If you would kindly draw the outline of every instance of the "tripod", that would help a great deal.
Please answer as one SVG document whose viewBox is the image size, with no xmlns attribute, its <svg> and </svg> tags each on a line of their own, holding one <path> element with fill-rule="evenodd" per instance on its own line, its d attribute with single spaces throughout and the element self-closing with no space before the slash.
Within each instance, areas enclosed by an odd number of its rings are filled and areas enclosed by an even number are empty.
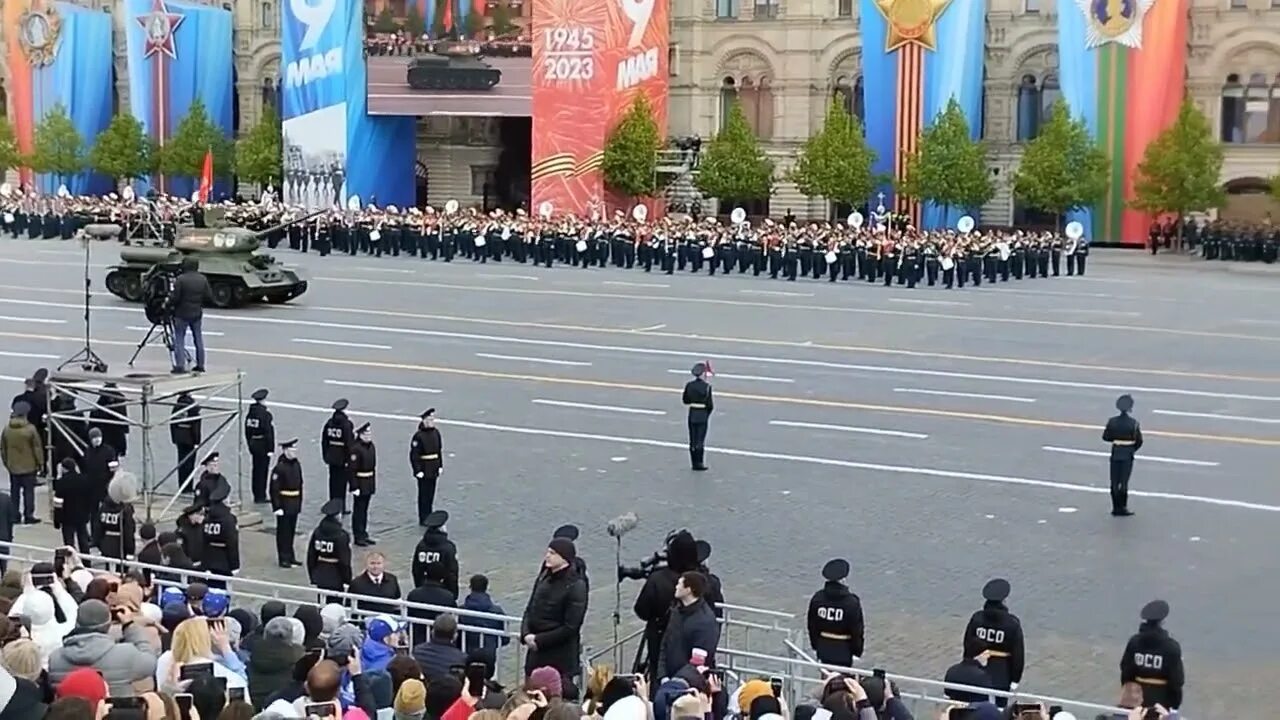
<svg viewBox="0 0 1280 720">
<path fill-rule="evenodd" d="M 79 364 L 85 372 L 92 372 L 105 373 L 108 369 L 107 363 L 100 358 L 91 347 L 91 308 L 90 248 L 91 238 L 87 235 L 81 235 L 84 246 L 84 345 L 82 349 L 59 365 L 58 369 L 61 370 L 69 366 Z"/>
<path fill-rule="evenodd" d="M 166 349 L 171 360 L 175 352 L 174 331 L 172 320 L 167 318 L 159 322 L 153 322 L 146 334 L 136 347 L 133 354 L 128 362 L 128 367 L 133 367 L 141 352 L 147 347 L 153 344 L 157 337 Z M 183 352 L 188 362 L 192 359 L 183 347 Z"/>
</svg>

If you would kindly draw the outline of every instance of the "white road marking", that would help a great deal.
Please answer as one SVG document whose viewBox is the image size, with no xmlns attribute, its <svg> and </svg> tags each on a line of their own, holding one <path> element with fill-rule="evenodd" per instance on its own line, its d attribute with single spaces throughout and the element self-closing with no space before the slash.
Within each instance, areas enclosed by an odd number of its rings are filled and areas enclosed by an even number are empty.
<svg viewBox="0 0 1280 720">
<path fill-rule="evenodd" d="M 716 455 L 785 462 L 879 472 L 930 479 L 964 480 L 991 484 L 1029 487 L 1095 495 L 1109 494 L 1109 487 L 1078 484 L 1024 477 L 932 468 L 862 462 L 842 459 L 768 452 L 712 446 L 709 451 Z M 634 447 L 639 446 L 685 451 L 688 443 L 646 438 L 617 436 L 555 429 L 520 426 L 508 426 L 464 420 L 439 420 L 439 424 L 474 430 L 530 436 L 590 441 Z M 1219 497 L 1147 490 L 1130 489 L 1133 496 L 1280 514 L 1280 506 Z M 273 401 L 273 407 L 325 415 L 332 414 L 332 408 Z M 360 416 L 376 419 L 404 421 L 418 421 L 417 415 L 410 415 L 361 411 Z"/>
<path fill-rule="evenodd" d="M 221 337 L 225 335 L 225 332 L 218 331 L 202 330 L 202 334 L 206 336 L 217 337 Z M 126 326 L 126 329 L 141 332 L 147 332 L 152 328 L 144 326 Z"/>
<path fill-rule="evenodd" d="M 392 346 L 386 345 L 340 341 L 334 341 L 304 338 L 295 338 L 291 341 L 297 343 L 331 346 L 355 348 L 367 349 L 392 350 Z"/>
<path fill-rule="evenodd" d="M 809 429 L 830 430 L 844 432 L 916 439 L 926 439 L 930 436 L 926 434 L 902 431 L 860 427 L 794 421 L 776 420 L 770 420 L 769 425 Z"/>
<path fill-rule="evenodd" d="M 326 379 L 324 383 L 328 385 L 361 388 L 367 388 L 407 392 L 412 392 L 428 394 L 439 394 L 444 391 L 432 388 L 396 385 Z"/>
<path fill-rule="evenodd" d="M 794 379 L 749 375 L 733 374 L 714 372 L 711 376 L 713 379 L 718 378 L 753 381 L 785 383 L 794 383 Z M 690 370 L 672 369 L 666 370 L 670 374 L 688 375 Z"/>
<path fill-rule="evenodd" d="M 1280 321 L 1274 320 L 1250 319 L 1239 319 L 1234 322 L 1246 324 L 1276 326 L 1280 326 Z"/>
<path fill-rule="evenodd" d="M 485 353 L 475 353 L 476 357 L 494 359 L 547 364 L 565 366 L 592 366 L 590 362 L 558 360 L 555 359 L 505 355 Z"/>
<path fill-rule="evenodd" d="M 917 394 L 982 399 L 1028 403 L 1034 403 L 1037 399 L 1021 397 L 992 394 L 971 393 L 912 388 L 894 388 L 893 391 L 897 393 Z"/>
<path fill-rule="evenodd" d="M 1058 510 L 1059 513 L 1069 514 L 1078 512 L 1078 508 L 1067 506 L 1059 507 Z"/>
<path fill-rule="evenodd" d="M 0 315 L 0 321 L 4 321 L 35 324 L 44 324 L 57 325 L 66 324 L 67 321 L 63 319 L 54 319 L 40 318 Z"/>
<path fill-rule="evenodd" d="M 59 359 L 58 355 L 42 354 L 12 351 L 0 351 L 0 356 L 16 357 L 34 359 Z"/>
<path fill-rule="evenodd" d="M 672 287 L 668 284 L 656 283 L 645 283 L 621 281 L 603 281 L 602 285 L 630 287 L 655 288 L 665 289 Z"/>
<path fill-rule="evenodd" d="M 1063 309 L 1056 308 L 1046 311 L 1063 316 L 1069 316 L 1081 314 L 1090 314 L 1114 316 L 1129 317 L 1140 317 L 1142 313 L 1134 311 L 1123 311 L 1092 309 L 1081 309 L 1077 308 Z"/>
<path fill-rule="evenodd" d="M 645 332 L 650 332 L 662 329 L 666 327 L 666 324 L 659 324 L 657 325 L 635 329 L 634 332 L 642 333 Z"/>
<path fill-rule="evenodd" d="M 1136 280 L 1127 279 L 1107 278 L 1086 277 L 1076 275 L 1071 278 L 1077 281 L 1122 284 L 1137 284 Z"/>
<path fill-rule="evenodd" d="M 357 266 L 349 268 L 350 269 L 366 272 L 381 273 L 404 274 L 416 274 L 417 270 L 394 268 L 382 268 L 362 266 Z"/>
<path fill-rule="evenodd" d="M 537 281 L 541 279 L 537 277 L 529 275 L 498 273 L 478 273 L 474 276 L 479 278 L 500 279 L 514 279 L 532 281 Z"/>
<path fill-rule="evenodd" d="M 532 399 L 534 404 L 562 407 L 609 411 L 630 414 L 653 415 L 667 415 L 666 411 L 658 410 L 592 404 L 563 401 L 544 399 Z"/>
<path fill-rule="evenodd" d="M 971 303 L 956 301 L 930 300 L 922 299 L 895 298 L 891 298 L 887 301 L 892 302 L 908 304 L 951 306 L 967 306 Z"/>
<path fill-rule="evenodd" d="M 1135 459 L 1143 461 L 1202 467 L 1216 467 L 1221 464 L 1217 462 L 1166 457 L 1138 454 Z M 1054 446 L 1042 446 L 1042 449 L 1049 452 L 1096 457 L 1109 457 L 1110 453 L 1106 451 L 1087 450 Z"/>
<path fill-rule="evenodd" d="M 1199 418 L 1234 421 L 1249 422 L 1265 424 L 1280 424 L 1280 419 L 1270 418 L 1262 418 L 1224 414 L 1188 412 L 1156 409 L 1152 411 L 1154 414 L 1170 416 Z"/>
<path fill-rule="evenodd" d="M 761 295 L 785 297 L 814 297 L 814 293 L 805 293 L 781 291 L 746 289 L 740 289 L 738 292 L 742 294 L 755 295 Z"/>
</svg>

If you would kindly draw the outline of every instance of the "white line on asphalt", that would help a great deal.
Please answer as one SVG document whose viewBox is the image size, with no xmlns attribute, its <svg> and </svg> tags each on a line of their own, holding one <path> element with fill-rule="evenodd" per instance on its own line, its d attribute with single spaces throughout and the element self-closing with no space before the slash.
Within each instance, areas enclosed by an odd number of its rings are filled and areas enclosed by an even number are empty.
<svg viewBox="0 0 1280 720">
<path fill-rule="evenodd" d="M 966 302 L 936 300 L 895 298 L 891 298 L 887 301 L 892 302 L 908 304 L 932 305 L 947 306 L 967 306 L 971 304 Z"/>
<path fill-rule="evenodd" d="M 971 481 L 992 484 L 1031 487 L 1050 490 L 1101 495 L 1109 493 L 1109 487 L 1077 484 L 1032 478 L 933 468 L 871 463 L 840 459 L 719 447 L 710 447 L 710 453 L 717 455 L 784 462 L 790 465 L 800 464 L 863 470 L 924 478 Z M 520 435 L 590 441 L 634 447 L 639 446 L 686 451 L 687 444 L 682 442 L 520 426 L 508 426 L 464 420 L 439 420 L 440 424 L 467 429 Z M 1218 497 L 1146 490 L 1130 489 L 1130 495 L 1134 496 L 1273 513 L 1280 513 L 1280 505 L 1272 505 Z M 324 415 L 332 414 L 331 408 L 273 401 L 271 406 Z M 375 412 L 360 412 L 362 416 L 378 419 L 405 421 L 418 421 L 418 416 Z"/>
<path fill-rule="evenodd" d="M 343 347 L 385 350 L 391 350 L 392 346 L 386 345 L 349 342 L 302 338 L 294 338 L 292 342 L 299 343 Z"/>
<path fill-rule="evenodd" d="M 493 279 L 514 279 L 532 281 L 537 281 L 541 278 L 535 276 L 516 274 L 494 273 L 477 273 L 474 277 Z"/>
<path fill-rule="evenodd" d="M 16 357 L 34 359 L 59 359 L 58 355 L 42 354 L 12 351 L 0 351 L 0 356 Z"/>
<path fill-rule="evenodd" d="M 1107 278 L 1086 277 L 1080 276 L 1073 276 L 1075 281 L 1121 284 L 1137 284 L 1136 280 L 1127 279 Z"/>
<path fill-rule="evenodd" d="M 431 388 L 384 384 L 327 379 L 323 382 L 329 385 L 360 388 L 366 388 L 430 394 L 439 394 L 443 392 L 442 390 Z"/>
<path fill-rule="evenodd" d="M 533 404 L 546 405 L 560 407 L 600 410 L 630 414 L 653 415 L 666 415 L 666 411 L 658 410 L 602 405 L 543 399 L 532 399 Z"/>
<path fill-rule="evenodd" d="M 649 288 L 662 288 L 660 289 L 670 288 L 670 284 L 652 283 L 645 283 L 621 281 L 603 281 L 602 285 Z"/>
<path fill-rule="evenodd" d="M 1280 321 L 1274 320 L 1252 319 L 1239 319 L 1234 322 L 1246 324 L 1274 326 L 1280 326 Z"/>
<path fill-rule="evenodd" d="M 225 332 L 218 331 L 202 330 L 203 336 L 220 337 L 225 336 Z M 126 329 L 141 332 L 146 332 L 150 330 L 150 327 L 142 326 L 126 326 Z"/>
<path fill-rule="evenodd" d="M 917 439 L 927 439 L 929 435 L 920 433 L 872 428 L 792 421 L 770 420 L 769 425 L 799 428 L 840 431 L 841 432 L 866 434 Z"/>
<path fill-rule="evenodd" d="M 717 372 L 712 374 L 712 378 L 720 378 L 738 380 L 784 383 L 794 383 L 794 379 L 749 375 L 721 373 Z M 688 375 L 690 370 L 672 369 L 668 369 L 667 372 L 673 374 Z"/>
<path fill-rule="evenodd" d="M 66 324 L 67 321 L 62 319 L 53 319 L 0 315 L 0 321 L 4 321 L 35 324 Z"/>
<path fill-rule="evenodd" d="M 634 332 L 642 333 L 645 332 L 650 332 L 662 329 L 666 327 L 666 324 L 659 324 L 655 325 L 642 328 L 637 328 L 632 331 Z"/>
<path fill-rule="evenodd" d="M 1249 422 L 1265 424 L 1280 424 L 1280 419 L 1270 418 L 1262 418 L 1224 414 L 1188 412 L 1156 409 L 1152 411 L 1154 414 L 1170 416 L 1199 418 L 1234 421 Z"/>
<path fill-rule="evenodd" d="M 912 388 L 894 388 L 894 392 L 900 393 L 929 395 L 983 399 L 1028 403 L 1034 403 L 1037 399 L 1003 395 L 959 392 Z"/>
<path fill-rule="evenodd" d="M 1135 459 L 1143 461 L 1203 467 L 1217 467 L 1221 463 L 1210 461 L 1205 461 L 1138 454 Z M 1106 451 L 1087 450 L 1052 446 L 1042 446 L 1043 450 L 1057 453 L 1097 457 L 1109 457 L 1110 453 Z"/>
<path fill-rule="evenodd" d="M 348 269 L 367 272 L 401 274 L 416 274 L 416 270 L 409 269 L 389 268 L 382 268 L 362 266 L 355 266 Z"/>
<path fill-rule="evenodd" d="M 755 295 L 761 295 L 787 297 L 814 297 L 814 293 L 805 293 L 781 291 L 746 289 L 740 289 L 738 292 L 742 294 Z"/>
<path fill-rule="evenodd" d="M 554 359 L 530 357 L 524 356 L 516 356 L 485 353 L 475 353 L 476 357 L 503 360 L 537 363 L 566 366 L 592 366 L 591 362 L 558 360 Z"/>
<path fill-rule="evenodd" d="M 1068 316 L 1083 314 L 1090 314 L 1129 317 L 1140 317 L 1142 313 L 1134 311 L 1124 311 L 1072 308 L 1068 309 L 1054 308 L 1050 312 L 1064 316 Z"/>
<path fill-rule="evenodd" d="M 58 255 L 71 256 L 69 255 L 83 256 L 83 253 L 78 251 L 58 250 L 49 250 L 46 249 L 37 251 L 38 254 Z"/>
</svg>

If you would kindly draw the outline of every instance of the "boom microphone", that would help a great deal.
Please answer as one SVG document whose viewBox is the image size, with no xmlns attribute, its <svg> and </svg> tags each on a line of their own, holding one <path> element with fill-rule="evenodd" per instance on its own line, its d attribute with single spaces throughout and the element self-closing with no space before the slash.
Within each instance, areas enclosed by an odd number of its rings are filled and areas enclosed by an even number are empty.
<svg viewBox="0 0 1280 720">
<path fill-rule="evenodd" d="M 610 536 L 619 539 L 637 527 L 640 521 L 634 512 L 629 512 L 609 521 L 607 525 L 607 531 Z"/>
</svg>

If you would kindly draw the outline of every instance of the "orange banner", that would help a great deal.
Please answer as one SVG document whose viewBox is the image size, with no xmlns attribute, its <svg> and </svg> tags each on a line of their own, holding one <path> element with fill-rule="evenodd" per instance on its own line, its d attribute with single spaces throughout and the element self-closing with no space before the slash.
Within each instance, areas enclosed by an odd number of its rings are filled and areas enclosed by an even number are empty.
<svg viewBox="0 0 1280 720">
<path fill-rule="evenodd" d="M 604 211 L 609 200 L 600 170 L 605 142 L 610 131 L 630 107 L 637 92 L 647 94 L 659 128 L 665 134 L 668 94 L 669 0 L 534 0 L 532 13 L 533 57 L 532 90 L 532 208 L 550 201 L 556 213 Z"/>
</svg>

